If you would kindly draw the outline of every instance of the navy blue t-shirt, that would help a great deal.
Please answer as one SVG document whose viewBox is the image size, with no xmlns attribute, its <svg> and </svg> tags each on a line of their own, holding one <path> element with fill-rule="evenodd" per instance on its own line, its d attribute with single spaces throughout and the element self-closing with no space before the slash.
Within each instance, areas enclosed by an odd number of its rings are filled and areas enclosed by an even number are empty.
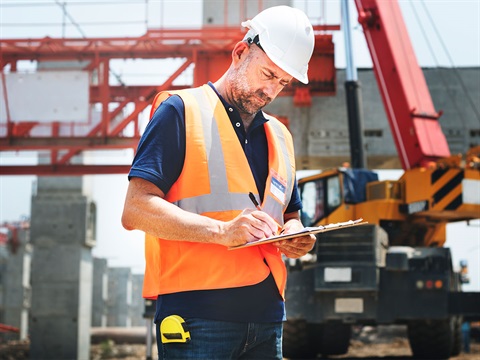
<svg viewBox="0 0 480 360">
<path fill-rule="evenodd" d="M 285 307 L 271 273 L 266 279 L 258 284 L 237 288 L 189 291 L 158 296 L 155 320 L 160 320 L 169 315 L 175 314 L 184 317 L 193 317 L 216 320 L 250 322 L 272 322 L 285 320 Z M 154 184 L 166 194 L 179 176 L 184 165 L 186 139 L 185 134 L 184 103 L 179 96 L 171 96 L 158 107 L 141 138 L 128 178 L 137 177 L 144 179 Z M 261 199 L 264 193 L 269 169 L 268 162 L 268 145 L 263 124 L 267 121 L 262 112 L 258 112 L 246 133 L 238 111 L 230 105 L 219 95 L 244 150 L 254 177 Z M 291 200 L 287 208 L 286 213 L 297 211 L 302 207 L 295 182 Z M 213 84 L 208 84 L 216 91 Z"/>
</svg>

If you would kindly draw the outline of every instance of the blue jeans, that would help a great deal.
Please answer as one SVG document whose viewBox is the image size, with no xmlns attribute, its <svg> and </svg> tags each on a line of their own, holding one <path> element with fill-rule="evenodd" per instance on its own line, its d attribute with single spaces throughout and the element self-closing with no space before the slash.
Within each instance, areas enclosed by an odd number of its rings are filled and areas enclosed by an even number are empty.
<svg viewBox="0 0 480 360">
<path fill-rule="evenodd" d="M 263 360 L 270 359 L 282 360 L 282 322 L 270 323 L 248 323 L 230 322 L 193 318 L 185 319 L 190 333 L 191 340 L 186 343 L 162 343 L 160 337 L 159 324 L 156 325 L 157 341 L 158 352 L 160 360 L 180 359 L 206 359 L 210 360 L 219 359 L 259 359 Z"/>
</svg>

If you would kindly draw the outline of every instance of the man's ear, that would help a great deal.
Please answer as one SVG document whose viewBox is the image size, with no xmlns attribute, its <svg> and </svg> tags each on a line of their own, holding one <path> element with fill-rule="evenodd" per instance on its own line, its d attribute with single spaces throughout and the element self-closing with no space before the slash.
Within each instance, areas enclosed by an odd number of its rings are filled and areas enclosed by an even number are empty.
<svg viewBox="0 0 480 360">
<path fill-rule="evenodd" d="M 238 63 L 241 59 L 245 57 L 249 51 L 249 46 L 246 42 L 242 41 L 239 41 L 235 46 L 232 52 L 232 60 L 234 64 Z"/>
</svg>

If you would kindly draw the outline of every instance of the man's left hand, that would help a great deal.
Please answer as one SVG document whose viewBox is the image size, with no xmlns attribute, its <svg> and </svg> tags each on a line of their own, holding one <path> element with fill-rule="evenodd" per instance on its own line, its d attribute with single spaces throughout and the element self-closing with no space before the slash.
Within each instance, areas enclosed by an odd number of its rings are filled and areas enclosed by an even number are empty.
<svg viewBox="0 0 480 360">
<path fill-rule="evenodd" d="M 315 235 L 308 235 L 304 236 L 291 239 L 279 241 L 272 244 L 277 247 L 284 255 L 290 258 L 299 258 L 307 254 L 313 247 L 315 243 L 316 239 Z"/>
<path fill-rule="evenodd" d="M 286 256 L 290 258 L 299 258 L 307 254 L 313 247 L 315 243 L 316 239 L 316 235 L 306 235 L 291 239 L 279 241 L 272 244 L 275 246 Z M 282 234 L 287 234 L 302 230 L 304 228 L 302 224 L 299 219 L 291 218 L 285 224 L 283 229 Z"/>
</svg>

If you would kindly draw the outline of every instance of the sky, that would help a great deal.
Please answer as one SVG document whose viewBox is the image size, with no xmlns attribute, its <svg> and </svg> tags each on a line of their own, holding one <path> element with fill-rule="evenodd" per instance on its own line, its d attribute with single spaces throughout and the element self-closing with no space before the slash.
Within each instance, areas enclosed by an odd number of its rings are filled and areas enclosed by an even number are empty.
<svg viewBox="0 0 480 360">
<path fill-rule="evenodd" d="M 78 37 L 139 36 L 145 33 L 147 28 L 200 27 L 202 16 L 202 4 L 200 0 L 57 0 L 0 0 L 0 38 Z M 480 0 L 400 0 L 399 2 L 420 66 L 425 67 L 461 67 L 480 66 Z M 136 231 L 128 232 L 121 227 L 120 220 L 124 198 L 128 183 L 126 175 L 97 175 L 92 178 L 92 198 L 97 204 L 97 244 L 93 250 L 93 255 L 108 259 L 109 266 L 129 266 L 137 273 L 142 273 L 144 265 L 142 233 Z M 458 264 L 460 258 L 469 261 L 472 282 L 463 288 L 468 291 L 480 291 L 480 223 L 476 221 L 468 226 L 464 223 L 449 225 L 447 229 L 447 246 L 452 248 L 454 264 Z M 29 216 L 32 192 L 36 178 L 32 176 L 0 176 L 0 222 L 17 220 L 22 216 Z M 112 70 L 120 75 L 126 84 L 144 84 L 161 83 L 169 73 L 163 73 L 155 61 L 118 60 L 111 63 Z M 294 6 L 307 12 L 313 23 L 340 24 L 340 4 L 338 0 L 314 1 L 293 1 Z M 372 64 L 361 28 L 356 21 L 357 16 L 354 2 L 349 2 L 355 65 L 360 68 L 370 68 Z M 36 153 L 22 154 L 2 152 L 0 156 L 0 165 L 27 163 L 36 163 Z M 106 158 L 110 162 L 131 163 L 132 153 L 128 151 L 121 151 L 92 156 L 94 162 L 102 163 Z M 345 52 L 342 31 L 337 31 L 332 34 L 335 45 L 335 67 L 345 68 Z M 387 171 L 380 174 L 383 179 L 398 179 L 402 171 Z M 19 66 L 19 71 L 34 71 L 35 64 L 24 62 Z M 64 2 L 66 11 L 61 7 Z"/>
</svg>

